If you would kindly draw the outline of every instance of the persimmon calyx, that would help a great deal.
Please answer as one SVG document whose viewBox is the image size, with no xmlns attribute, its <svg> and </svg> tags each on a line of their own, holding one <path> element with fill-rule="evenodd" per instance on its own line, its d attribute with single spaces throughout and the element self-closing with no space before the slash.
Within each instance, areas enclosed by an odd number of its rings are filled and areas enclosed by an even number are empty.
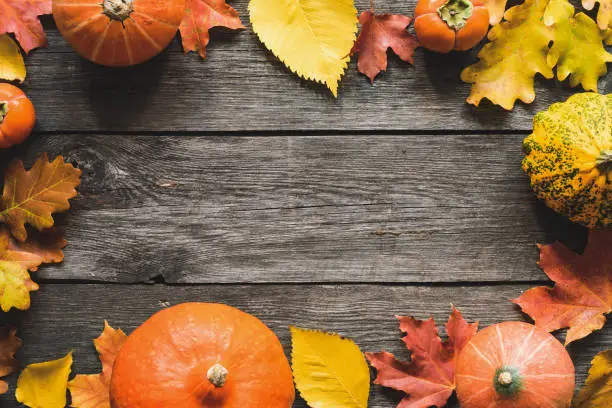
<svg viewBox="0 0 612 408">
<path fill-rule="evenodd" d="M 225 385 L 229 371 L 225 367 L 218 363 L 217 363 L 210 367 L 207 373 L 207 378 L 211 384 L 217 388 L 221 388 Z"/>
<path fill-rule="evenodd" d="M 0 124 L 2 124 L 8 113 L 8 103 L 5 101 L 0 101 Z"/>
<path fill-rule="evenodd" d="M 103 13 L 111 19 L 116 20 L 122 22 L 127 19 L 134 10 L 133 5 L 133 0 L 103 0 Z"/>
<path fill-rule="evenodd" d="M 463 28 L 473 13 L 473 4 L 468 0 L 449 0 L 439 8 L 437 11 L 440 17 L 448 26 L 450 28 L 457 31 Z"/>
</svg>

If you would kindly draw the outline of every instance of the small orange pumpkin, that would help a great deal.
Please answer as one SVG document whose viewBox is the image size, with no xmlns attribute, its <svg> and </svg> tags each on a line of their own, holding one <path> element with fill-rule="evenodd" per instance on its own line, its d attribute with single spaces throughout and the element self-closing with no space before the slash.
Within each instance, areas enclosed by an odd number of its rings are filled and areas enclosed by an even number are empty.
<svg viewBox="0 0 612 408">
<path fill-rule="evenodd" d="M 186 7 L 186 0 L 53 0 L 53 15 L 59 30 L 64 37 L 80 55 L 98 64 L 109 66 L 128 66 L 145 62 L 160 53 L 173 39 L 184 16 Z"/>
<path fill-rule="evenodd" d="M 461 408 L 533 408 L 537 407 L 566 408 L 570 407 L 575 385 L 574 367 L 570 357 L 562 344 L 547 332 L 533 325 L 521 322 L 503 322 L 489 327 L 477 333 L 462 350 L 458 358 L 456 370 L 456 389 Z"/>
<path fill-rule="evenodd" d="M 36 118 L 33 104 L 20 89 L 10 84 L 4 83 L 0 83 L 0 149 L 8 148 L 21 143 L 29 137 L 35 125 Z"/>
<path fill-rule="evenodd" d="M 258 319 L 237 309 L 225 305 L 204 303 L 186 303 L 160 311 L 149 319 L 129 336 L 118 355 L 114 365 L 110 391 L 112 408 L 241 408 L 248 407 L 289 408 L 293 403 L 295 396 L 291 369 L 277 336 Z"/>
</svg>

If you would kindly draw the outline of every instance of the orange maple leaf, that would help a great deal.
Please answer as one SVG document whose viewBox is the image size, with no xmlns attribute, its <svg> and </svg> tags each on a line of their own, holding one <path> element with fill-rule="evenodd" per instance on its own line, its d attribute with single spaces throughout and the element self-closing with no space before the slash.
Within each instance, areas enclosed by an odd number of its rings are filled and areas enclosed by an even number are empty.
<svg viewBox="0 0 612 408">
<path fill-rule="evenodd" d="M 6 376 L 17 370 L 18 364 L 14 357 L 15 354 L 21 346 L 21 340 L 16 335 L 16 329 L 5 328 L 0 328 L 0 377 Z M 8 390 L 8 384 L 4 381 L 0 381 L 0 394 L 5 394 Z"/>
<path fill-rule="evenodd" d="M 513 301 L 534 320 L 536 325 L 550 332 L 563 328 L 568 328 L 565 343 L 566 345 L 589 334 L 594 331 L 602 328 L 606 320 L 605 314 L 612 312 L 612 230 L 591 230 L 587 247 L 582 255 L 577 254 L 558 242 L 548 245 L 538 245 L 540 252 L 539 266 L 556 284 L 553 288 L 545 287 L 538 287 L 530 289 Z"/>
<path fill-rule="evenodd" d="M 103 332 L 94 342 L 95 347 L 99 354 L 99 357 L 102 364 L 102 373 L 90 375 L 77 375 L 68 385 L 72 399 L 72 406 L 76 408 L 110 408 L 109 386 L 114 362 L 127 337 L 121 329 L 113 329 L 105 320 L 105 326 Z"/>
<path fill-rule="evenodd" d="M 80 183 L 81 170 L 64 161 L 62 156 L 58 156 L 53 162 L 49 162 L 46 153 L 38 158 L 31 170 L 25 171 L 22 161 L 16 160 L 11 163 L 5 173 L 4 190 L 3 194 L 0 198 L 0 221 L 8 225 L 14 237 L 24 243 L 28 236 L 24 225 L 28 223 L 40 230 L 52 227 L 53 223 L 52 213 L 69 210 L 69 199 L 75 197 L 77 193 L 75 189 Z"/>
<path fill-rule="evenodd" d="M 0 34 L 10 33 L 14 33 L 17 40 L 25 52 L 28 53 L 35 48 L 46 46 L 47 43 L 45 34 L 42 25 L 37 17 L 46 14 L 51 14 L 52 10 L 52 0 L 0 0 Z"/>
<path fill-rule="evenodd" d="M 206 57 L 206 48 L 210 40 L 209 29 L 220 26 L 232 29 L 241 29 L 245 28 L 240 19 L 237 11 L 226 3 L 225 0 L 187 0 L 186 14 L 179 28 L 185 53 L 192 51 L 197 51 L 203 59 Z"/>
<path fill-rule="evenodd" d="M 368 359 L 373 367 L 377 369 L 378 373 L 375 383 L 407 393 L 397 408 L 427 408 L 432 406 L 441 407 L 445 405 L 455 389 L 455 362 L 459 352 L 478 331 L 478 323 L 467 324 L 459 311 L 453 307 L 452 313 L 446 325 L 448 341 L 443 342 L 439 336 L 433 318 L 423 321 L 408 317 L 398 316 L 401 331 L 407 335 L 402 339 L 411 353 L 411 359 L 409 363 L 399 361 L 389 352 L 365 353 Z"/>
<path fill-rule="evenodd" d="M 415 49 L 419 46 L 417 38 L 405 30 L 413 20 L 408 16 L 389 14 L 375 15 L 370 11 L 361 12 L 359 21 L 362 26 L 361 32 L 353 47 L 352 53 L 358 53 L 358 70 L 370 78 L 372 84 L 377 75 L 387 68 L 387 51 L 390 47 L 402 60 L 414 64 L 413 57 Z"/>
</svg>

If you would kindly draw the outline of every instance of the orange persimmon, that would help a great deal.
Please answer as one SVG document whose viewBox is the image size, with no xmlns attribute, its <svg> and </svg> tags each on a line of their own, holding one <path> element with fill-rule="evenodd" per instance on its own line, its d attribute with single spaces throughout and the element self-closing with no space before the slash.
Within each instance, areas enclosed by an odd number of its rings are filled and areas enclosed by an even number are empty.
<svg viewBox="0 0 612 408">
<path fill-rule="evenodd" d="M 129 66 L 145 62 L 160 53 L 173 39 L 184 16 L 186 8 L 186 0 L 53 0 L 53 15 L 59 30 L 64 37 L 80 55 L 98 64 L 109 66 Z"/>
<path fill-rule="evenodd" d="M 419 0 L 416 7 L 414 27 L 420 44 L 426 48 L 436 52 L 445 53 L 455 50 L 463 51 L 472 48 L 482 40 L 487 33 L 489 26 L 489 14 L 482 0 Z"/>
<path fill-rule="evenodd" d="M 8 148 L 21 143 L 29 137 L 35 125 L 35 111 L 32 103 L 20 89 L 10 84 L 4 83 L 0 83 L 0 149 Z"/>
</svg>

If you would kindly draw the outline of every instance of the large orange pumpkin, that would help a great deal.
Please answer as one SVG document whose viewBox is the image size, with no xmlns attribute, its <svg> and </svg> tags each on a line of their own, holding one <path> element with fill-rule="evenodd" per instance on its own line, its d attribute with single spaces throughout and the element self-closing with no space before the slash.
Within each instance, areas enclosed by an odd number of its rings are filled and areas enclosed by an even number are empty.
<svg viewBox="0 0 612 408">
<path fill-rule="evenodd" d="M 275 334 L 258 319 L 237 309 L 222 304 L 186 303 L 160 311 L 154 315 L 128 337 L 115 362 L 111 382 L 111 408 L 247 408 L 251 407 L 284 408 L 291 407 L 295 394 L 290 366 L 279 341 Z"/>
<path fill-rule="evenodd" d="M 456 370 L 456 390 L 462 408 L 533 408 L 537 407 L 564 408 L 570 407 L 575 383 L 574 365 L 563 345 L 547 332 L 533 325 L 521 322 L 505 322 L 487 328 L 478 333 L 463 349 L 459 355 Z"/>
<path fill-rule="evenodd" d="M 186 0 L 53 0 L 53 13 L 58 29 L 75 50 L 84 57 L 99 64 L 109 66 L 129 66 L 147 61 L 163 50 L 175 36 L 178 28 L 185 14 Z"/>
</svg>

